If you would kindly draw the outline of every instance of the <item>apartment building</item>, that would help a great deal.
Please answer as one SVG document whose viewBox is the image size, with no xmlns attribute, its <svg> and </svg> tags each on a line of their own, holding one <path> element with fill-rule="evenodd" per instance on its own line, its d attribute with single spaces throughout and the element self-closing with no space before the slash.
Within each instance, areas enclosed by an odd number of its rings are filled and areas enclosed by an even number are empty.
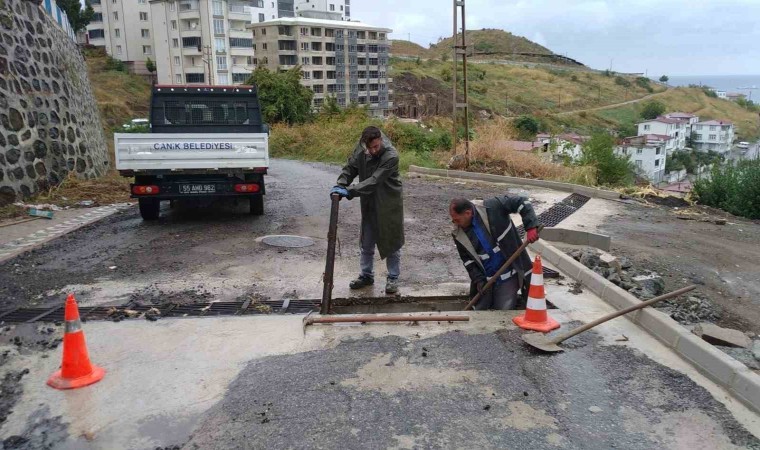
<svg viewBox="0 0 760 450">
<path fill-rule="evenodd" d="M 666 148 L 668 148 L 669 143 L 675 139 L 670 135 L 646 134 L 640 136 L 625 138 L 615 149 L 616 154 L 622 156 L 627 156 L 634 164 L 638 174 L 644 176 L 654 183 L 658 183 L 662 181 L 664 177 L 667 154 Z"/>
<path fill-rule="evenodd" d="M 350 20 L 350 0 L 295 0 L 295 15 L 299 17 L 330 20 Z"/>
<path fill-rule="evenodd" d="M 275 19 L 279 17 L 278 0 L 254 0 L 249 3 L 252 9 L 252 22 L 262 22 Z"/>
<path fill-rule="evenodd" d="M 696 122 L 692 127 L 692 143 L 695 150 L 707 152 L 711 150 L 720 153 L 730 152 L 734 139 L 735 130 L 732 122 L 721 120 L 710 120 L 706 121 Z"/>
<path fill-rule="evenodd" d="M 156 32 L 154 39 L 158 80 L 159 84 L 187 84 L 232 85 L 244 83 L 255 68 L 253 40 L 247 26 L 251 25 L 252 9 L 249 2 L 241 2 L 222 0 L 150 0 L 150 6 L 153 28 Z"/>
<path fill-rule="evenodd" d="M 674 151 L 682 149 L 686 146 L 687 129 L 688 121 L 678 118 L 668 118 L 664 116 L 660 116 L 655 119 L 645 121 L 638 123 L 638 136 L 649 135 L 664 135 L 670 137 L 666 143 L 666 150 L 669 155 Z"/>
<path fill-rule="evenodd" d="M 145 64 L 148 58 L 155 59 L 155 48 L 153 42 L 153 31 L 150 16 L 150 6 L 147 0 L 90 0 L 91 4 L 95 13 L 91 22 L 87 27 L 87 39 L 90 45 L 104 47 L 109 55 L 124 62 L 132 73 L 148 74 Z"/>
<path fill-rule="evenodd" d="M 340 106 L 346 106 L 351 103 L 369 106 L 370 111 L 377 116 L 387 115 L 392 108 L 392 79 L 388 77 L 390 41 L 387 36 L 392 30 L 355 22 L 297 17 L 279 19 L 262 23 L 255 23 L 250 26 L 256 53 L 256 63 L 271 70 L 286 70 L 300 65 L 302 73 L 302 83 L 314 92 L 313 107 L 320 108 L 327 96 L 334 96 Z"/>
</svg>

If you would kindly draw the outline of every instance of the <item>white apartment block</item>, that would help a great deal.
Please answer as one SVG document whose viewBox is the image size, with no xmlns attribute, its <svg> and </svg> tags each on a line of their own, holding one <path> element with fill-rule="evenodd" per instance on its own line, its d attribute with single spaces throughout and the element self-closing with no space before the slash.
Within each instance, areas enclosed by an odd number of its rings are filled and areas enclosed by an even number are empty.
<svg viewBox="0 0 760 450">
<path fill-rule="evenodd" d="M 183 84 L 232 85 L 245 83 L 255 68 L 253 43 L 250 32 L 247 28 L 251 23 L 252 9 L 249 2 L 242 2 L 223 0 L 150 0 L 151 14 L 155 36 L 155 57 L 159 84 Z"/>
<path fill-rule="evenodd" d="M 670 135 L 645 134 L 640 136 L 625 138 L 621 144 L 615 148 L 616 155 L 627 156 L 634 163 L 637 173 L 646 177 L 653 183 L 658 183 L 662 181 L 664 177 L 666 161 L 666 149 L 670 141 L 674 140 Z"/>
<path fill-rule="evenodd" d="M 262 22 L 278 18 L 278 2 L 275 0 L 254 0 L 251 2 L 252 14 L 252 22 Z"/>
<path fill-rule="evenodd" d="M 314 91 L 313 108 L 320 108 L 327 96 L 334 96 L 341 107 L 351 103 L 368 106 L 373 115 L 384 116 L 393 109 L 391 80 L 388 76 L 390 43 L 388 36 L 392 30 L 355 22 L 296 17 L 279 19 L 262 23 L 254 23 L 250 26 L 256 53 L 256 65 L 274 70 L 287 70 L 299 66 L 302 73 L 302 84 Z"/>
<path fill-rule="evenodd" d="M 706 152 L 711 150 L 720 153 L 726 153 L 730 150 L 734 140 L 734 136 L 735 132 L 733 123 L 727 121 L 709 120 L 711 121 L 696 122 L 692 127 L 692 139 L 695 150 Z"/>
<path fill-rule="evenodd" d="M 645 121 L 638 123 L 638 136 L 649 135 L 662 135 L 667 136 L 672 139 L 667 140 L 666 146 L 666 150 L 668 154 L 686 147 L 687 127 L 687 120 L 666 118 L 662 116 L 655 119 Z"/>
<path fill-rule="evenodd" d="M 87 27 L 87 39 L 89 44 L 105 48 L 108 54 L 114 58 L 125 62 L 130 71 L 135 73 L 148 74 L 145 63 L 148 58 L 155 59 L 155 50 L 153 42 L 153 31 L 150 16 L 150 7 L 147 0 L 90 0 L 95 14 L 91 22 Z"/>
<path fill-rule="evenodd" d="M 351 0 L 295 0 L 295 15 L 299 17 L 330 20 L 350 20 L 350 4 Z"/>
</svg>

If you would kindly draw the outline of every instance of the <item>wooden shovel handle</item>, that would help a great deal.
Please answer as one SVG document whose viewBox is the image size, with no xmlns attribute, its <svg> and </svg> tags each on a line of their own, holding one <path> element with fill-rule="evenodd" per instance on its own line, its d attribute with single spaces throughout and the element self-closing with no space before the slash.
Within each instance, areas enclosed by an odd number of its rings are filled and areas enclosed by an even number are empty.
<svg viewBox="0 0 760 450">
<path fill-rule="evenodd" d="M 633 306 L 628 307 L 602 317 L 568 332 L 553 339 L 551 343 L 555 345 L 578 334 L 588 330 L 600 324 L 633 311 L 641 309 L 667 299 L 679 296 L 696 288 L 696 285 L 692 285 L 670 292 Z"/>
</svg>

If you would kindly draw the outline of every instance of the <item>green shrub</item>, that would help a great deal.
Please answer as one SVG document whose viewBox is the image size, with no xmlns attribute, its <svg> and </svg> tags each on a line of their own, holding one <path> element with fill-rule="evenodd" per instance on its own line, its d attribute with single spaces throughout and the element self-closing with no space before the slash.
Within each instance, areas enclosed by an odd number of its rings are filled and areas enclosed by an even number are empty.
<svg viewBox="0 0 760 450">
<path fill-rule="evenodd" d="M 594 133 L 590 139 L 583 144 L 581 153 L 580 164 L 594 166 L 596 169 L 596 176 L 598 185 L 615 186 L 621 186 L 630 185 L 633 180 L 633 166 L 627 156 L 619 156 L 614 154 L 614 141 L 613 137 L 606 133 Z"/>
<path fill-rule="evenodd" d="M 630 87 L 631 85 L 630 81 L 620 76 L 616 76 L 615 79 L 615 83 L 618 85 L 625 87 Z"/>
<path fill-rule="evenodd" d="M 126 65 L 120 60 L 110 57 L 112 56 L 107 56 L 105 66 L 106 70 L 111 71 L 115 71 L 127 73 L 128 71 Z"/>
<path fill-rule="evenodd" d="M 523 115 L 515 119 L 513 126 L 518 133 L 520 138 L 525 139 L 534 139 L 536 135 L 539 131 L 539 122 L 535 117 L 527 115 Z"/>
<path fill-rule="evenodd" d="M 577 75 L 573 75 L 570 77 L 571 81 L 576 82 L 578 81 L 578 79 Z"/>
<path fill-rule="evenodd" d="M 733 214 L 753 219 L 760 219 L 760 159 L 740 161 L 737 165 L 730 164 L 722 166 L 716 164 L 713 168 L 710 179 L 699 179 L 694 186 L 693 194 L 699 203 L 723 209 Z"/>
<path fill-rule="evenodd" d="M 653 101 L 646 102 L 644 105 L 640 115 L 644 119 L 650 120 L 656 118 L 664 113 L 667 107 L 662 103 L 658 101 Z"/>
</svg>

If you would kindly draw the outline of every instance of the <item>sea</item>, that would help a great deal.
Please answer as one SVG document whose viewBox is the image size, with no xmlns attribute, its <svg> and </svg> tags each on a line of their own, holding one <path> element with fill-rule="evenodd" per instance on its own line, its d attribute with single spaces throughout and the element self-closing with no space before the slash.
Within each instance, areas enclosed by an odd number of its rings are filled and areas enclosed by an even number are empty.
<svg viewBox="0 0 760 450">
<path fill-rule="evenodd" d="M 760 101 L 760 75 L 724 75 L 720 76 L 710 75 L 692 75 L 688 76 L 670 76 L 668 84 L 672 86 L 687 86 L 691 84 L 697 85 L 708 86 L 717 90 L 722 90 L 728 93 L 742 93 L 756 102 Z"/>
</svg>

